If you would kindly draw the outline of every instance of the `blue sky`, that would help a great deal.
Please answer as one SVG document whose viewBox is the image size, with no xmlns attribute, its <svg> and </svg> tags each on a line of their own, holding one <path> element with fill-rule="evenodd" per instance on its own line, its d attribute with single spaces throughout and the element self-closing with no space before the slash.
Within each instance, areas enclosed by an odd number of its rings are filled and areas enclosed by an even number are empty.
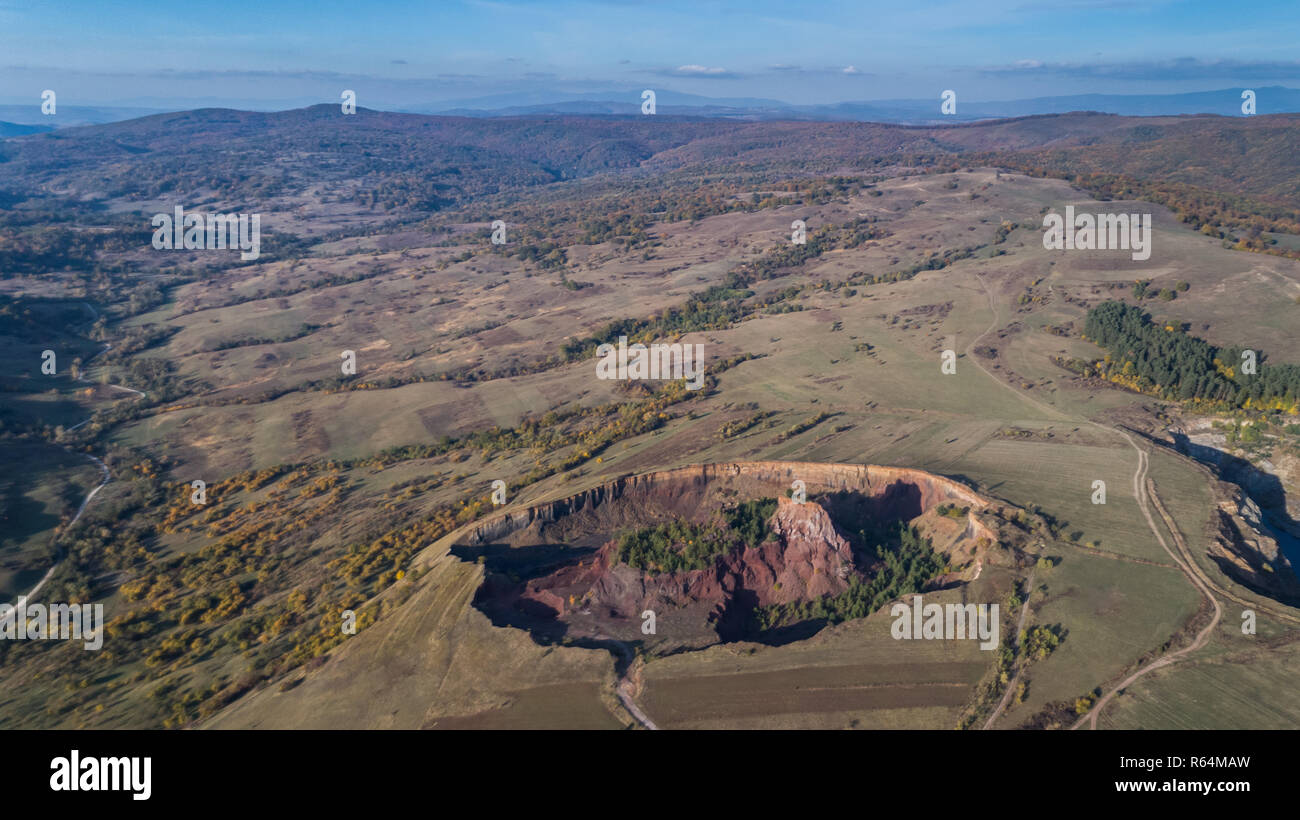
<svg viewBox="0 0 1300 820">
<path fill-rule="evenodd" d="M 759 97 L 801 103 L 929 97 L 951 87 L 968 101 L 1084 93 L 1163 93 L 1245 86 L 1300 85 L 1300 11 L 1295 0 L 1225 3 L 1206 0 L 898 0 L 894 2 L 673 0 L 470 0 L 439 2 L 358 2 L 274 0 L 167 3 L 0 0 L 0 102 L 23 103 L 54 87 L 61 105 L 215 103 L 268 108 L 338 100 L 341 88 L 354 88 L 363 107 L 398 108 L 522 91 L 657 88 L 716 97 Z"/>
</svg>

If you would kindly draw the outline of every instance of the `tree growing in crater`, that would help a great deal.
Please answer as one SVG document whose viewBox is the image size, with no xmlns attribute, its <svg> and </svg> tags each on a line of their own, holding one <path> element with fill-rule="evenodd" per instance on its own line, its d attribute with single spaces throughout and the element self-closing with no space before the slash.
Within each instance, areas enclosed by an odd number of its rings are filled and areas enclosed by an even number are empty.
<svg viewBox="0 0 1300 820">
<path fill-rule="evenodd" d="M 717 558 L 745 547 L 757 547 L 769 538 L 768 522 L 776 508 L 776 500 L 771 498 L 747 501 L 722 512 L 714 520 L 704 524 L 696 524 L 686 521 L 675 521 L 623 534 L 618 543 L 617 560 L 652 574 L 705 569 L 713 565 Z"/>
<path fill-rule="evenodd" d="M 945 560 L 932 549 L 931 541 L 920 534 L 916 528 L 899 523 L 897 548 L 881 545 L 874 549 L 883 564 L 871 579 L 853 578 L 845 591 L 810 601 L 795 601 L 754 609 L 753 624 L 759 632 L 810 620 L 824 620 L 832 624 L 868 616 L 889 602 L 901 596 L 921 591 L 927 582 L 943 571 Z"/>
</svg>

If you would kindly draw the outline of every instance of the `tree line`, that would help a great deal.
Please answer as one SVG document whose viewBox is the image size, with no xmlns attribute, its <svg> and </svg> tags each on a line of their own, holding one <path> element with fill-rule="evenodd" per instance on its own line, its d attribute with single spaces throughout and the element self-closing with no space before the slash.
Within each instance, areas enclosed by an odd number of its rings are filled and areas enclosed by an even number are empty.
<svg viewBox="0 0 1300 820">
<path fill-rule="evenodd" d="M 1111 381 L 1170 400 L 1200 402 L 1216 407 L 1300 411 L 1300 366 L 1292 364 L 1265 364 L 1263 353 L 1238 347 L 1218 347 L 1182 331 L 1181 326 L 1156 324 L 1145 311 L 1123 302 L 1107 301 L 1089 310 L 1084 328 L 1084 336 L 1108 351 L 1108 356 L 1093 365 L 1099 374 Z M 1252 369 L 1244 366 L 1253 358 L 1256 364 Z"/>
</svg>

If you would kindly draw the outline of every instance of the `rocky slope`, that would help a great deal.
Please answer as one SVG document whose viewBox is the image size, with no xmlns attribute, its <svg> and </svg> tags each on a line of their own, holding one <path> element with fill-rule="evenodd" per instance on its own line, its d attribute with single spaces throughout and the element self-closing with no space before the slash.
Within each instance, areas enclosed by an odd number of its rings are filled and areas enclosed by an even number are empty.
<svg viewBox="0 0 1300 820">
<path fill-rule="evenodd" d="M 901 521 L 917 524 L 954 563 L 967 569 L 941 577 L 944 584 L 966 580 L 979 572 L 979 553 L 997 538 L 977 515 L 989 502 L 957 482 L 920 471 L 862 465 L 813 464 L 794 462 L 752 462 L 702 465 L 620 479 L 573 496 L 502 515 L 473 528 L 460 543 L 468 548 L 500 549 L 505 545 L 520 551 L 558 542 L 585 545 L 594 552 L 522 582 L 510 573 L 488 573 L 475 601 L 497 624 L 525 628 L 546 639 L 646 641 L 673 648 L 693 648 L 742 637 L 754 607 L 812 600 L 841 592 L 870 568 L 855 562 L 854 547 L 833 521 L 870 520 L 888 528 Z M 708 568 L 674 572 L 647 572 L 619 561 L 617 534 L 670 520 L 705 521 L 719 509 L 741 498 L 777 497 L 766 541 L 722 555 Z M 782 494 L 795 480 L 803 482 L 809 500 L 798 504 Z M 654 612 L 657 640 L 642 632 L 646 612 Z M 934 512 L 940 503 L 968 509 L 954 518 Z"/>
<path fill-rule="evenodd" d="M 740 638 L 745 626 L 745 616 L 753 607 L 816 598 L 843 592 L 851 576 L 859 574 L 849 542 L 836 530 L 826 510 L 815 502 L 796 503 L 782 496 L 769 523 L 771 537 L 761 544 L 721 556 L 711 568 L 676 572 L 649 573 L 619 561 L 617 539 L 600 546 L 593 559 L 527 582 L 520 589 L 486 583 L 480 601 L 499 607 L 515 606 L 542 618 L 552 618 L 566 622 L 568 638 L 615 637 L 622 640 L 641 639 L 642 613 L 655 612 L 657 634 L 671 634 L 673 645 L 688 646 Z"/>
<path fill-rule="evenodd" d="M 795 480 L 803 481 L 808 497 L 845 490 L 857 492 L 873 500 L 873 512 L 883 518 L 910 520 L 944 502 L 970 508 L 969 538 L 994 537 L 994 533 L 973 514 L 990 506 L 990 502 L 959 481 L 918 470 L 870 465 L 770 461 L 696 464 L 672 470 L 625 476 L 574 495 L 499 514 L 469 528 L 458 541 L 463 544 L 509 543 L 515 546 L 536 541 L 543 529 L 560 536 L 584 529 L 599 529 L 601 525 L 636 526 L 666 515 L 686 515 L 739 495 L 745 497 L 782 496 Z M 624 498 L 636 504 L 613 505 L 609 503 Z"/>
<path fill-rule="evenodd" d="M 1211 538 L 1208 554 L 1226 574 L 1242 584 L 1283 602 L 1300 604 L 1300 583 L 1291 564 L 1281 549 L 1277 539 L 1265 524 L 1262 511 L 1238 485 L 1218 481 L 1216 489 L 1218 504 L 1209 526 Z"/>
</svg>

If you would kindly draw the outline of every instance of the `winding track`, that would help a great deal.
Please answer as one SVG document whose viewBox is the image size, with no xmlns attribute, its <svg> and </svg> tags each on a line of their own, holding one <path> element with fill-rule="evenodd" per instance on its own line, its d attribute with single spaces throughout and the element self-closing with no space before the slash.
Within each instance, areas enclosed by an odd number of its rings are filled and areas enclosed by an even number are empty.
<svg viewBox="0 0 1300 820">
<path fill-rule="evenodd" d="M 990 729 L 1005 710 L 1025 670 L 1025 665 L 1022 664 L 1013 679 L 1008 683 L 1004 694 L 995 710 L 990 716 L 983 727 L 984 731 Z M 1020 615 L 1016 632 L 1014 637 L 1015 647 L 1019 650 L 1020 637 L 1024 631 L 1026 618 L 1030 607 L 1029 603 L 1033 588 L 1034 568 L 1030 572 L 1025 585 L 1025 596 Z"/>
<path fill-rule="evenodd" d="M 614 690 L 616 695 L 626 710 L 645 728 L 651 730 L 658 730 L 658 726 L 640 708 L 634 699 L 636 687 L 631 678 L 631 671 L 635 663 L 634 656 L 625 642 L 605 635 L 604 639 L 610 642 L 626 664 L 624 672 L 616 679 Z"/>
<path fill-rule="evenodd" d="M 1196 650 L 1202 648 L 1221 619 L 1222 607 L 1210 590 L 1209 578 L 1205 578 L 1187 551 L 1185 544 L 1180 544 L 1187 557 L 1186 562 L 1170 548 L 1151 514 L 1148 502 L 1148 495 L 1164 514 L 1154 490 L 1154 483 L 1147 477 L 1148 455 L 1125 430 L 1086 419 L 1089 425 L 1120 435 L 1138 454 L 1138 463 L 1133 478 L 1134 496 L 1149 528 L 1165 551 L 1194 586 L 1206 596 L 1214 611 L 1212 619 L 1188 646 L 1158 658 L 1138 669 L 1098 700 L 1096 704 L 1071 727 L 1076 730 L 1086 724 L 1096 730 L 1098 716 L 1115 695 L 1144 675 L 1177 662 Z M 980 275 L 973 274 L 984 291 L 993 317 L 990 326 L 966 348 L 967 355 L 982 372 L 1011 392 L 1049 415 L 1062 419 L 1068 418 L 1058 410 L 1027 395 L 1000 379 L 981 363 L 973 353 L 974 347 L 986 336 L 995 330 L 1000 320 L 994 295 Z M 1171 533 L 1177 540 L 1182 540 L 1172 522 L 1168 521 Z M 1006 696 L 995 715 L 1000 715 Z M 984 728 L 989 728 L 994 720 L 990 719 Z"/>
<path fill-rule="evenodd" d="M 1169 547 L 1151 515 L 1148 503 L 1148 493 L 1154 498 L 1154 484 L 1146 475 L 1149 463 L 1147 453 L 1139 448 L 1125 432 L 1117 430 L 1139 453 L 1139 467 L 1134 476 L 1134 493 L 1144 517 L 1159 543 L 1193 584 L 1204 594 L 1215 611 L 1211 620 L 1197 635 L 1193 642 L 1184 648 L 1162 656 L 1139 668 L 1098 700 L 1096 704 L 1073 725 L 1074 730 L 1086 725 L 1091 729 L 1096 729 L 1099 715 L 1113 697 L 1144 675 L 1174 663 L 1191 653 L 1203 647 L 1221 620 L 1222 606 L 1203 581 L 1191 562 L 1186 563 Z M 1177 530 L 1170 526 L 1171 534 Z"/>
<path fill-rule="evenodd" d="M 99 466 L 103 474 L 101 482 L 86 495 L 73 519 L 63 527 L 64 531 L 76 524 L 98 492 L 113 478 L 111 472 L 101 459 L 87 453 L 82 454 Z M 32 589 L 27 593 L 17 597 L 30 599 L 34 598 L 52 577 L 60 562 L 56 561 Z M 93 383 L 83 376 L 90 362 L 103 353 L 111 349 L 111 344 L 105 342 L 105 347 L 84 362 L 81 368 L 82 375 L 77 380 L 83 383 Z M 147 398 L 147 393 L 121 385 L 109 384 L 108 387 L 132 393 L 141 398 Z M 99 313 L 87 302 L 82 302 L 91 314 L 93 321 L 98 319 Z M 93 419 L 93 414 L 70 428 L 68 432 L 78 429 Z M 77 452 L 68 448 L 68 452 Z"/>
<path fill-rule="evenodd" d="M 101 460 L 90 454 L 85 454 L 87 458 L 94 462 L 101 468 L 103 475 L 101 482 L 89 492 L 81 504 L 74 518 L 65 527 L 70 529 L 80 518 L 94 497 L 111 479 L 111 472 Z M 47 571 L 37 584 L 24 596 L 20 594 L 20 598 L 25 597 L 29 600 L 34 598 L 50 579 L 59 565 L 57 560 Z"/>
</svg>

